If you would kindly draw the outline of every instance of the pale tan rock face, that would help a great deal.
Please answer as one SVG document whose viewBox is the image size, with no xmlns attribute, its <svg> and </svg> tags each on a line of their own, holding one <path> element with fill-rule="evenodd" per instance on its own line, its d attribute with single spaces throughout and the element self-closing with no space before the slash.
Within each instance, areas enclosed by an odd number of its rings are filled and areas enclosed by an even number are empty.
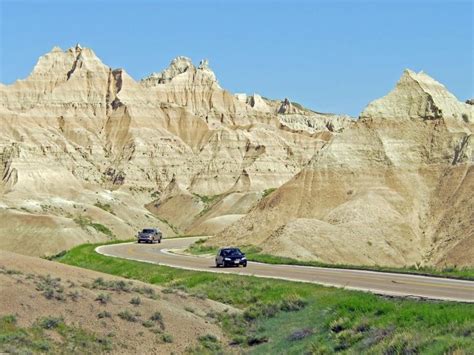
<svg viewBox="0 0 474 355">
<path fill-rule="evenodd" d="M 308 165 L 292 179 L 259 203 L 251 212 L 218 235 L 225 243 L 258 244 L 267 252 L 304 259 L 317 259 L 329 263 L 368 264 L 399 266 L 419 264 L 430 265 L 473 265 L 474 245 L 474 190 L 472 146 L 472 121 L 463 119 L 462 114 L 470 115 L 469 106 L 459 102 L 445 88 L 425 74 L 406 72 L 392 93 L 370 104 L 361 115 L 361 119 L 336 136 L 316 154 Z"/>
<path fill-rule="evenodd" d="M 117 238 L 131 238 L 138 228 L 156 224 L 170 234 L 185 232 L 187 227 L 199 231 L 199 224 L 207 221 L 200 212 L 212 207 L 196 201 L 202 196 L 242 194 L 252 196 L 244 203 L 228 204 L 217 213 L 210 214 L 208 218 L 221 218 L 206 224 L 206 233 L 222 229 L 248 210 L 258 200 L 262 190 L 279 186 L 292 178 L 333 135 L 326 122 L 322 123 L 308 110 L 301 108 L 297 113 L 305 116 L 305 120 L 292 119 L 292 124 L 286 124 L 277 110 L 283 103 L 255 96 L 252 102 L 243 102 L 220 87 L 206 60 L 196 67 L 188 58 L 178 57 L 163 71 L 137 82 L 122 69 L 113 69 L 102 63 L 92 50 L 78 45 L 65 51 L 58 48 L 41 57 L 30 76 L 11 85 L 0 85 L 0 205 L 3 220 L 9 220 L 0 227 L 1 246 L 19 251 L 16 240 L 35 240 L 26 252 L 40 255 L 59 251 L 78 243 L 106 239 L 105 234 L 91 226 L 94 222 L 104 224 Z M 176 210 L 175 214 L 164 208 L 152 211 L 164 214 L 159 221 L 144 206 L 168 196 L 167 206 L 175 206 L 174 199 L 187 202 L 188 210 Z M 182 193 L 171 196 L 165 190 L 175 176 L 178 180 Z M 56 229 L 69 231 L 53 239 L 49 236 Z M 21 221 L 28 221 L 29 228 L 17 228 Z M 343 126 L 339 121 L 349 120 L 338 116 L 333 124 Z M 80 222 L 80 217 L 92 218 L 89 224 Z M 67 243 L 58 243 L 58 239 L 67 238 Z"/>
<path fill-rule="evenodd" d="M 394 90 L 384 97 L 374 101 L 368 105 L 366 109 L 360 114 L 361 118 L 382 118 L 402 120 L 413 118 L 425 119 L 452 118 L 464 121 L 468 123 L 473 123 L 474 109 L 471 105 L 459 101 L 441 84 L 423 72 L 417 73 L 407 69 L 397 84 Z"/>
</svg>

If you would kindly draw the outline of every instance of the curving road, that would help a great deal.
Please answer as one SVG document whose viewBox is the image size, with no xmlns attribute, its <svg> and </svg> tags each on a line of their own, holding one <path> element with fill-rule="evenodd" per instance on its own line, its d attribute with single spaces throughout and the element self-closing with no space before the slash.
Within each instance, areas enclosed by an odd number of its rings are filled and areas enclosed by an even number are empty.
<svg viewBox="0 0 474 355">
<path fill-rule="evenodd" d="M 247 268 L 228 268 L 224 269 L 214 267 L 214 258 L 183 255 L 172 253 L 168 250 L 185 248 L 200 238 L 164 239 L 161 244 L 143 244 L 129 243 L 101 246 L 96 248 L 96 252 L 104 255 L 192 270 L 223 273 L 228 273 L 312 283 L 349 289 L 365 291 L 383 295 L 416 297 L 463 302 L 474 302 L 474 282 L 470 281 L 402 274 L 345 269 L 327 268 L 286 265 L 272 265 L 254 262 L 249 262 Z"/>
</svg>

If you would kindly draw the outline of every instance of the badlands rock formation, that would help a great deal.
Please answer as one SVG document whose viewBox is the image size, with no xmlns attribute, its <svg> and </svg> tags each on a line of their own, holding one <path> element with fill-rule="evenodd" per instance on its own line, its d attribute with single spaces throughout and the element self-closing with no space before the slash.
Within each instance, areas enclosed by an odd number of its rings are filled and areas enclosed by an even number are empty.
<svg viewBox="0 0 474 355">
<path fill-rule="evenodd" d="M 30 76 L 11 85 L 0 85 L 0 248 L 36 255 L 55 253 L 83 242 L 132 237 L 138 228 L 152 225 L 160 226 L 168 236 L 177 233 L 216 233 L 241 217 L 261 198 L 263 190 L 280 186 L 298 173 L 323 146 L 352 123 L 348 116 L 315 113 L 289 101 L 268 100 L 255 95 L 247 97 L 235 96 L 220 87 L 206 60 L 196 67 L 187 57 L 177 57 L 162 73 L 155 73 L 137 83 L 122 69 L 113 69 L 102 63 L 92 50 L 78 45 L 65 51 L 56 48 L 39 59 Z"/>
<path fill-rule="evenodd" d="M 474 251 L 474 174 L 472 148 L 474 107 L 460 102 L 439 83 L 424 73 L 416 73 L 406 70 L 394 90 L 384 97 L 369 104 L 356 123 L 334 137 L 319 151 L 315 154 L 308 165 L 292 179 L 260 202 L 244 217 L 218 235 L 219 243 L 257 244 L 269 253 L 304 259 L 314 259 L 331 263 L 386 265 L 445 265 L 472 266 Z"/>
</svg>

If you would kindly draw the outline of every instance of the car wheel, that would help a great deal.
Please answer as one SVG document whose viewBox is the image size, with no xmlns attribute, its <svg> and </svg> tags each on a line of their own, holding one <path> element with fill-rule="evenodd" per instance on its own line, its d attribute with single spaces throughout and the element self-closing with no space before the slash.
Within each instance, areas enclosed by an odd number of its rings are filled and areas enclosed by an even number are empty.
<svg viewBox="0 0 474 355">
<path fill-rule="evenodd" d="M 158 243 L 161 243 L 161 237 L 158 241 Z"/>
<path fill-rule="evenodd" d="M 244 262 L 243 267 L 247 267 L 247 263 L 245 263 Z"/>
</svg>

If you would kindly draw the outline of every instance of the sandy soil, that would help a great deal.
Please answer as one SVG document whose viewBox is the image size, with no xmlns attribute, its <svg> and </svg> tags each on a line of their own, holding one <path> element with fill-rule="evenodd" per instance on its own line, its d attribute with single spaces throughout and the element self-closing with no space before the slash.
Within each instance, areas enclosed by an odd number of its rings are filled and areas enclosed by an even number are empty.
<svg viewBox="0 0 474 355">
<path fill-rule="evenodd" d="M 203 300 L 180 293 L 164 294 L 160 288 L 136 281 L 132 281 L 37 258 L 24 256 L 0 250 L 0 316 L 15 314 L 19 326 L 29 326 L 39 318 L 48 316 L 63 317 L 66 324 L 78 326 L 103 337 L 113 333 L 114 353 L 138 353 L 142 354 L 155 353 L 183 353 L 189 347 L 197 344 L 197 338 L 202 335 L 212 334 L 224 341 L 224 336 L 214 320 L 209 314 L 223 311 L 229 307 L 209 300 Z M 103 290 L 93 287 L 94 281 L 101 277 L 104 281 L 119 280 L 125 281 L 132 291 Z M 161 312 L 163 319 L 164 329 L 157 325 L 160 333 L 155 333 L 141 324 L 155 312 Z M 131 322 L 120 318 L 117 314 L 125 310 L 140 312 L 139 321 Z M 102 293 L 110 294 L 110 299 L 105 305 L 95 299 Z M 169 334 L 174 338 L 172 343 L 164 343 L 161 337 L 163 333 Z M 53 291 L 51 298 L 46 297 L 45 289 L 48 279 Z M 98 319 L 98 314 L 103 311 L 111 313 L 111 318 Z M 140 297 L 142 303 L 137 306 L 130 304 L 132 297 Z M 143 293 L 145 289 L 153 289 L 155 297 Z"/>
</svg>

